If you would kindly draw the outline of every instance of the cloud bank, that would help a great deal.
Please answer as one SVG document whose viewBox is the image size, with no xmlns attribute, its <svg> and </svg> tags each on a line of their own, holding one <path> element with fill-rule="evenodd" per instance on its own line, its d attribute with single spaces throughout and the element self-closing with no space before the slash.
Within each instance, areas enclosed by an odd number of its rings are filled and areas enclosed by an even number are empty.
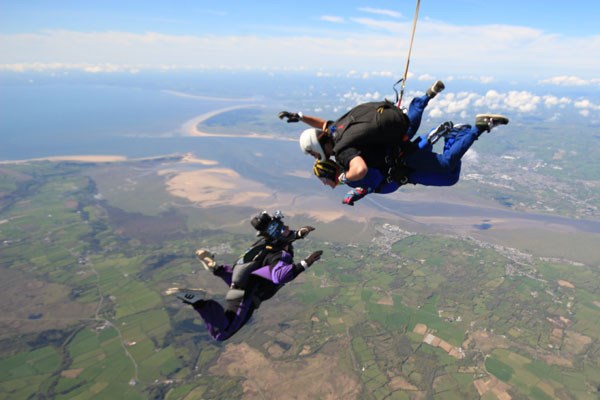
<svg viewBox="0 0 600 400">
<path fill-rule="evenodd" d="M 331 30 L 321 30 L 297 28 L 280 36 L 268 35 L 175 35 L 156 32 L 136 33 L 114 31 L 98 32 L 81 32 L 62 30 L 53 30 L 23 34 L 0 34 L 0 64 L 3 70 L 17 70 L 51 68 L 61 65 L 74 68 L 97 71 L 176 68 L 295 70 L 334 72 L 353 70 L 363 71 L 384 70 L 402 74 L 406 60 L 412 21 L 402 21 L 399 13 L 371 8 L 361 8 L 362 16 L 353 18 L 331 15 L 320 16 L 321 20 L 331 22 Z M 594 55 L 600 54 L 600 36 L 584 37 L 565 37 L 530 28 L 504 25 L 460 26 L 426 20 L 420 21 L 411 59 L 411 72 L 434 75 L 485 75 L 503 79 L 534 79 L 548 84 L 571 85 L 599 84 L 600 58 Z"/>
<path fill-rule="evenodd" d="M 574 99 L 564 96 L 544 95 L 540 96 L 528 91 L 512 91 L 502 92 L 495 90 L 489 90 L 483 94 L 473 92 L 443 93 L 439 95 L 430 103 L 425 112 L 425 116 L 433 119 L 446 118 L 461 118 L 457 122 L 467 122 L 472 121 L 476 113 L 501 113 L 513 116 L 524 115 L 544 117 L 550 114 L 556 118 L 562 113 L 576 113 L 583 117 L 592 117 L 600 120 L 600 105 L 588 99 Z M 344 112 L 358 104 L 366 102 L 383 100 L 385 96 L 377 91 L 362 93 L 354 91 L 349 91 L 340 95 L 337 104 L 331 107 L 331 111 L 335 113 Z M 405 94 L 403 105 L 408 106 L 410 98 L 423 95 L 423 92 L 411 91 Z"/>
</svg>

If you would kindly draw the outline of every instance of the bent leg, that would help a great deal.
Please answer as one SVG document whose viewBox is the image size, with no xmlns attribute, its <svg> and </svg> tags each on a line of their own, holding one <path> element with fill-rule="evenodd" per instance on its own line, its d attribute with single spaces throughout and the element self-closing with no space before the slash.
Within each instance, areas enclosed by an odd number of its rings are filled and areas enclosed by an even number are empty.
<svg viewBox="0 0 600 400">
<path fill-rule="evenodd" d="M 426 95 L 422 96 L 413 98 L 410 104 L 408 109 L 407 116 L 410 122 L 407 131 L 408 138 L 412 139 L 418 130 L 420 126 L 422 118 L 422 115 L 430 99 L 430 97 Z"/>
<path fill-rule="evenodd" d="M 460 168 L 460 161 L 462 157 L 478 137 L 479 133 L 476 127 L 464 126 L 457 130 L 453 130 L 447 141 L 442 154 L 431 152 L 431 148 L 427 146 L 423 149 L 420 149 L 404 158 L 406 165 L 415 170 L 421 172 L 448 173 L 452 173 L 456 168 Z"/>
<path fill-rule="evenodd" d="M 231 322 L 230 318 L 226 313 L 223 307 L 217 302 L 213 300 L 204 300 L 194 304 L 194 308 L 198 313 L 204 322 L 206 329 L 207 327 L 208 332 L 213 339 L 217 339 L 221 333 L 227 329 Z"/>
<path fill-rule="evenodd" d="M 223 265 L 213 271 L 214 275 L 222 279 L 227 285 L 228 286 L 230 286 L 232 281 L 233 267 L 229 265 Z"/>
<path fill-rule="evenodd" d="M 240 328 L 246 324 L 252 315 L 255 308 L 250 299 L 244 298 L 238 307 L 236 311 L 227 311 L 217 302 L 213 300 L 200 301 L 194 305 L 194 309 L 199 313 L 204 322 L 210 336 L 217 341 L 225 341 L 235 334 Z"/>
<path fill-rule="evenodd" d="M 460 165 L 452 171 L 446 172 L 430 172 L 416 171 L 409 176 L 409 183 L 422 185 L 429 186 L 451 186 L 455 184 L 459 181 L 460 175 Z"/>
</svg>

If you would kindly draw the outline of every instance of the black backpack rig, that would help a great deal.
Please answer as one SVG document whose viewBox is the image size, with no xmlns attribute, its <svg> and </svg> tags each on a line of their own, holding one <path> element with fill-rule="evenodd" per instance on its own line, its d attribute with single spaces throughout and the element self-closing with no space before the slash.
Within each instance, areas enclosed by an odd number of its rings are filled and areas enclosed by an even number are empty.
<svg viewBox="0 0 600 400">
<path fill-rule="evenodd" d="M 386 177 L 387 182 L 395 181 L 401 185 L 407 183 L 409 174 L 413 171 L 403 163 L 403 157 L 415 151 L 416 147 L 409 139 L 407 133 L 409 122 L 407 115 L 391 101 L 384 101 L 363 103 L 353 108 L 342 116 L 329 127 L 329 131 L 333 138 L 334 144 L 334 154 L 338 153 L 349 147 L 374 146 L 381 146 L 387 149 L 384 161 L 385 169 L 381 171 Z"/>
</svg>

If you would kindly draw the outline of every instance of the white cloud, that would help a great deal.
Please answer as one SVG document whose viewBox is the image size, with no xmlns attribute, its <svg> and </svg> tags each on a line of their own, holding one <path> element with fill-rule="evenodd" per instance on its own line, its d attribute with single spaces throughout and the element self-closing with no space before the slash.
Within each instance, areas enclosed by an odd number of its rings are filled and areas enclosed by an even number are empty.
<svg viewBox="0 0 600 400">
<path fill-rule="evenodd" d="M 345 21 L 346 20 L 342 17 L 338 16 L 333 16 L 325 15 L 320 17 L 320 20 L 333 23 L 344 23 Z"/>
<path fill-rule="evenodd" d="M 434 108 L 430 108 L 427 115 L 432 118 L 439 119 L 444 117 L 444 115 L 447 115 L 441 110 L 443 109 L 436 107 L 432 107 Z"/>
<path fill-rule="evenodd" d="M 588 100 L 589 99 L 584 99 L 575 102 L 574 105 L 575 108 L 581 109 L 600 110 L 600 105 L 595 104 Z"/>
<path fill-rule="evenodd" d="M 571 104 L 572 100 L 566 97 L 558 97 L 550 95 L 547 95 L 542 97 L 544 104 L 547 108 L 555 107 L 559 107 L 564 108 L 567 104 Z"/>
<path fill-rule="evenodd" d="M 354 91 L 350 91 L 345 93 L 340 96 L 340 101 L 342 102 L 346 110 L 356 105 L 367 102 L 375 101 L 379 101 L 383 100 L 382 94 L 377 91 L 374 92 L 360 93 Z"/>
<path fill-rule="evenodd" d="M 470 75 L 468 76 L 461 76 L 454 78 L 448 79 L 448 81 L 455 79 L 459 79 L 467 81 L 471 81 L 483 84 L 490 84 L 497 80 L 494 77 L 490 76 L 484 76 Z"/>
<path fill-rule="evenodd" d="M 425 81 L 429 82 L 429 81 L 433 82 L 437 79 L 432 76 L 433 75 L 428 74 L 424 74 L 417 77 L 418 82 L 419 81 Z"/>
<path fill-rule="evenodd" d="M 340 24 L 331 30 L 315 30 L 314 26 L 298 27 L 284 36 L 254 35 L 239 36 L 207 35 L 170 35 L 152 32 L 140 34 L 125 32 L 79 32 L 60 30 L 23 34 L 0 34 L 0 63 L 13 69 L 33 64 L 98 65 L 131 66 L 143 68 L 158 68 L 163 65 L 184 68 L 303 70 L 325 70 L 332 73 L 351 68 L 362 71 L 393 71 L 396 76 L 403 74 L 413 21 L 385 21 L 369 18 L 351 19 L 347 17 L 330 15 L 322 17 Z M 439 77 L 443 75 L 472 77 L 480 82 L 505 81 L 516 76 L 530 82 L 532 77 L 541 83 L 566 85 L 599 84 L 600 56 L 600 36 L 584 37 L 568 37 L 550 34 L 534 29 L 508 25 L 460 26 L 425 20 L 419 22 L 411 59 L 411 74 Z M 539 77 L 541 73 L 555 78 Z"/>
<path fill-rule="evenodd" d="M 375 14 L 382 15 L 394 18 L 401 18 L 402 14 L 396 11 L 385 9 L 379 9 L 367 7 L 366 7 L 359 8 L 359 11 Z"/>
<path fill-rule="evenodd" d="M 520 112 L 526 112 L 535 111 L 538 105 L 541 101 L 540 97 L 529 92 L 523 91 L 510 91 L 507 95 L 504 100 L 504 104 L 510 109 L 516 110 Z"/>
<path fill-rule="evenodd" d="M 34 72 L 57 71 L 81 71 L 91 73 L 116 73 L 114 72 L 139 73 L 142 69 L 146 69 L 150 66 L 138 65 L 97 64 L 81 63 L 27 63 L 5 64 L 0 64 L 0 71 L 21 72 Z M 151 68 L 165 70 L 171 68 L 168 66 L 162 66 L 154 66 Z"/>
<path fill-rule="evenodd" d="M 405 23 L 400 23 L 363 17 L 361 18 L 351 18 L 352 21 L 360 25 L 381 30 L 397 33 L 402 31 L 402 27 L 408 25 Z"/>
<path fill-rule="evenodd" d="M 600 105 L 594 103 L 587 99 L 575 100 L 566 97 L 548 96 L 539 96 L 527 91 L 517 91 L 499 92 L 495 90 L 491 90 L 482 95 L 472 92 L 450 93 L 443 93 L 437 96 L 435 100 L 431 102 L 426 110 L 426 116 L 436 119 L 443 118 L 454 118 L 458 116 L 467 121 L 477 113 L 487 112 L 504 113 L 511 115 L 515 113 L 535 115 L 547 115 L 548 110 L 559 110 L 577 112 L 584 116 L 591 116 L 591 112 L 600 112 Z M 544 106 L 544 110 L 539 110 L 539 106 Z"/>
<path fill-rule="evenodd" d="M 556 76 L 554 77 L 548 78 L 540 81 L 541 84 L 564 85 L 562 86 L 581 86 L 588 85 L 590 82 L 575 76 Z"/>
</svg>

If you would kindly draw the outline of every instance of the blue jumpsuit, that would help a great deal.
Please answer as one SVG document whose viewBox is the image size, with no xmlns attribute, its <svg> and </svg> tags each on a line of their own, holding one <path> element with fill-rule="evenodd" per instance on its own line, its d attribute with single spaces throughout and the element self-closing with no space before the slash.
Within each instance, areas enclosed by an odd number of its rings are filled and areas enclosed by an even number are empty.
<svg viewBox="0 0 600 400">
<path fill-rule="evenodd" d="M 441 154 L 433 152 L 433 146 L 427 143 L 427 134 L 421 135 L 420 143 L 424 144 L 411 154 L 404 156 L 404 163 L 413 170 L 408 177 L 408 183 L 430 186 L 450 186 L 457 183 L 460 176 L 461 158 L 479 136 L 478 128 L 467 125 L 463 125 L 452 130 L 444 137 L 444 148 Z M 378 168 L 369 168 L 366 176 L 361 180 L 344 182 L 349 186 L 355 188 L 362 188 L 371 193 L 379 189 L 378 193 L 387 194 L 395 191 L 401 186 L 396 181 L 386 182 L 384 174 Z M 409 122 L 407 133 L 409 140 L 414 137 L 420 126 L 423 112 L 430 99 L 427 95 L 421 97 L 417 97 L 412 100 L 407 111 Z"/>
</svg>

